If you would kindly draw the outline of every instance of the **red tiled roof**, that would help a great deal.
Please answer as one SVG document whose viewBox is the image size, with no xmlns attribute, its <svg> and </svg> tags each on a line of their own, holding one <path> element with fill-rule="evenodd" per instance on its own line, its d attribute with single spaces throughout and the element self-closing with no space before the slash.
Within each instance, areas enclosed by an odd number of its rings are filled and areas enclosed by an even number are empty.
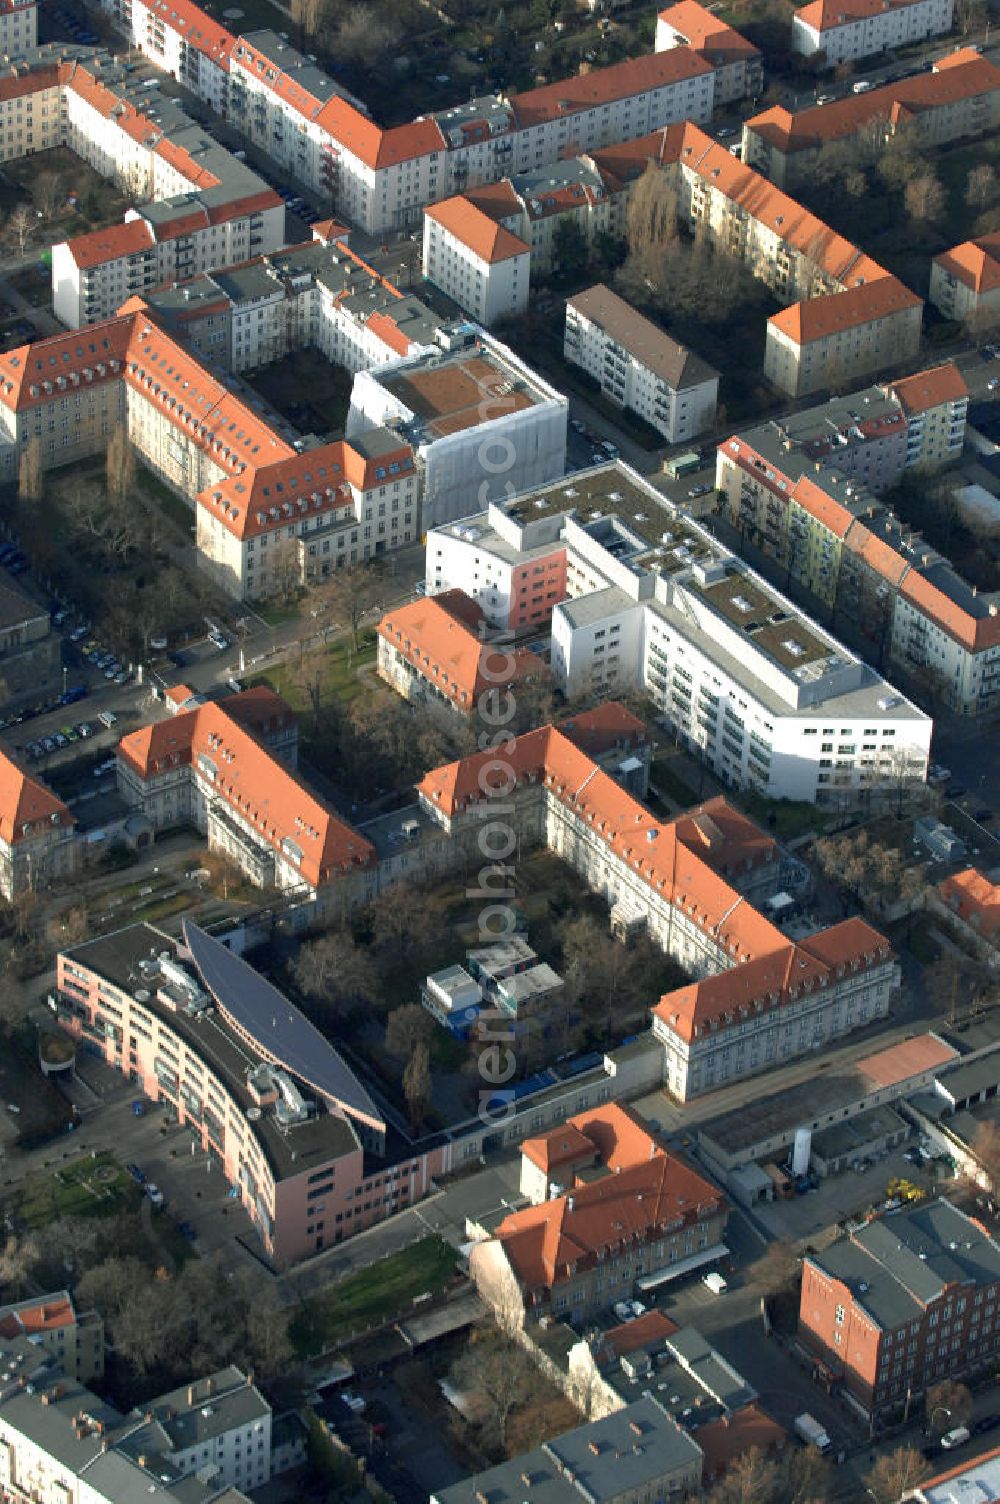
<svg viewBox="0 0 1000 1504">
<path fill-rule="evenodd" d="M 551 1130 L 544 1135 L 524 1140 L 521 1145 L 521 1153 L 546 1174 L 557 1167 L 593 1159 L 597 1152 L 595 1143 L 579 1129 L 569 1123 Z"/>
<path fill-rule="evenodd" d="M 887 389 L 900 404 L 906 414 L 919 413 L 943 404 L 955 402 L 968 398 L 969 389 L 958 367 L 949 361 L 940 365 L 892 382 Z"/>
<path fill-rule="evenodd" d="M 921 307 L 923 301 L 894 276 L 884 272 L 876 280 L 797 303 L 771 316 L 768 323 L 800 345 L 825 339 L 834 334 Z"/>
<path fill-rule="evenodd" d="M 482 261 L 492 265 L 522 255 L 530 255 L 530 247 L 520 238 L 499 224 L 467 197 L 456 196 L 426 207 L 425 216 L 438 224 Z"/>
<path fill-rule="evenodd" d="M 317 123 L 365 165 L 373 169 L 380 169 L 446 149 L 447 143 L 435 120 L 425 119 L 384 130 L 347 101 L 338 96 L 328 101 L 317 117 Z"/>
<path fill-rule="evenodd" d="M 783 1450 L 788 1440 L 785 1430 L 754 1402 L 732 1413 L 710 1421 L 697 1428 L 697 1442 L 703 1453 L 703 1476 L 705 1481 L 711 1481 L 721 1476 L 733 1462 L 754 1447 L 766 1456 Z"/>
<path fill-rule="evenodd" d="M 37 836 L 53 825 L 68 829 L 75 825 L 75 818 L 64 803 L 43 784 L 29 775 L 4 752 L 0 750 L 0 839 L 12 846 L 27 838 Z"/>
<path fill-rule="evenodd" d="M 681 0 L 676 4 L 660 12 L 658 19 L 679 34 L 692 49 L 704 55 L 714 64 L 736 62 L 759 56 L 759 50 L 739 32 L 694 0 Z"/>
<path fill-rule="evenodd" d="M 676 1334 L 679 1329 L 678 1325 L 659 1309 L 652 1309 L 636 1319 L 622 1324 L 605 1332 L 601 1341 L 601 1357 L 606 1354 L 608 1358 L 618 1358 L 660 1342 Z"/>
<path fill-rule="evenodd" d="M 946 878 L 937 885 L 937 892 L 943 903 L 955 911 L 964 922 L 972 927 L 987 941 L 994 941 L 1000 933 L 1000 886 L 990 881 L 984 874 L 972 866 L 959 873 Z"/>
<path fill-rule="evenodd" d="M 845 970 L 883 963 L 892 954 L 885 939 L 861 920 L 848 920 L 795 945 L 710 865 L 701 834 L 695 840 L 688 815 L 663 825 L 556 728 L 547 726 L 520 737 L 506 752 L 503 771 L 492 767 L 493 753 L 477 754 L 428 773 L 417 788 L 422 798 L 452 819 L 489 801 L 493 791 L 507 793 L 511 771 L 518 784 L 541 783 L 582 821 L 664 901 L 673 903 L 733 959 L 731 969 L 668 993 L 653 1010 L 661 1022 L 690 1042 L 712 1023 L 738 1026 L 742 1010 L 780 1007 Z"/>
<path fill-rule="evenodd" d="M 122 737 L 116 753 L 143 781 L 167 772 L 171 767 L 191 765 L 203 757 L 217 769 L 212 790 L 254 828 L 261 842 L 280 852 L 289 842 L 303 852 L 299 868 L 304 880 L 316 887 L 334 879 L 340 872 L 374 863 L 374 847 L 363 837 L 345 823 L 249 733 L 231 712 L 231 700 L 222 704 L 208 703 Z"/>
<path fill-rule="evenodd" d="M 214 20 L 192 0 L 146 0 L 147 9 L 166 27 L 184 38 L 191 46 L 211 59 L 228 72 L 230 56 L 237 40 L 224 26 Z"/>
<path fill-rule="evenodd" d="M 82 270 L 152 249 L 155 243 L 153 235 L 147 223 L 141 217 L 104 229 L 96 230 L 76 237 L 68 242 L 69 249 L 76 266 Z"/>
<path fill-rule="evenodd" d="M 821 31 L 832 29 L 883 14 L 892 9 L 900 9 L 917 2 L 917 0 L 813 0 L 795 12 L 796 18 L 814 30 Z"/>
<path fill-rule="evenodd" d="M 566 78 L 511 97 L 511 103 L 517 127 L 521 129 L 568 116 L 642 92 L 664 87 L 712 72 L 711 66 L 696 54 L 686 49 L 673 49 L 666 52 L 647 54 L 575 77 Z"/>
<path fill-rule="evenodd" d="M 476 623 L 482 619 L 482 612 L 461 590 L 454 590 L 392 608 L 377 625 L 378 634 L 423 674 L 456 707 L 471 714 L 483 693 L 524 679 L 549 675 L 546 664 L 537 655 L 523 648 L 497 650 L 471 623 L 470 606 L 476 613 Z"/>
<path fill-rule="evenodd" d="M 591 1267 L 604 1250 L 626 1244 L 638 1244 L 660 1234 L 664 1224 L 692 1223 L 724 1207 L 724 1197 L 716 1188 L 681 1161 L 665 1153 L 578 1187 L 571 1193 L 508 1215 L 495 1232 L 517 1277 L 528 1291 L 550 1288 L 570 1278 L 570 1268 Z"/>
<path fill-rule="evenodd" d="M 958 1058 L 959 1052 L 931 1031 L 884 1049 L 856 1061 L 855 1068 L 862 1073 L 878 1088 L 893 1086 L 907 1081 L 927 1071 L 948 1063 Z"/>
<path fill-rule="evenodd" d="M 76 1317 L 72 1302 L 68 1296 L 41 1297 L 35 1302 L 19 1303 L 16 1308 L 7 1312 L 0 1320 L 0 1334 L 7 1338 L 65 1328 L 76 1324 Z"/>
<path fill-rule="evenodd" d="M 1000 231 L 961 243 L 935 257 L 935 263 L 977 293 L 987 293 L 1000 286 Z"/>
<path fill-rule="evenodd" d="M 808 476 L 801 476 L 794 484 L 790 493 L 790 499 L 819 521 L 842 541 L 854 522 L 853 514 L 828 494 Z"/>
<path fill-rule="evenodd" d="M 937 71 L 919 73 L 872 90 L 793 113 L 779 106 L 765 110 L 746 122 L 748 129 L 783 154 L 815 149 L 833 141 L 852 137 L 871 123 L 879 121 L 896 124 L 937 108 L 947 107 L 965 99 L 992 92 L 1000 86 L 1000 71 L 987 59 L 967 50 L 943 60 Z"/>
<path fill-rule="evenodd" d="M 914 569 L 909 569 L 902 581 L 899 592 L 965 648 L 975 651 L 1000 645 L 1000 615 L 987 614 L 981 617 L 975 617 Z"/>
</svg>

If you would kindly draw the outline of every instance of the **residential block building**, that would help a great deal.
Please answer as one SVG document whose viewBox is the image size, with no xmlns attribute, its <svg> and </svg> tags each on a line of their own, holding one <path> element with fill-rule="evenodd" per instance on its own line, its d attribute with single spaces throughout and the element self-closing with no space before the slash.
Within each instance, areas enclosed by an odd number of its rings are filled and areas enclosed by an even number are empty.
<svg viewBox="0 0 1000 1504">
<path fill-rule="evenodd" d="M 833 66 L 918 42 L 950 32 L 953 22 L 954 0 L 812 0 L 794 13 L 792 24 L 792 49 L 808 57 L 822 52 L 828 66 Z"/>
<path fill-rule="evenodd" d="M 70 1292 L 63 1290 L 54 1293 L 0 1306 L 0 1339 L 9 1340 L 21 1336 L 32 1340 L 56 1359 L 61 1369 L 72 1378 L 84 1383 L 104 1374 L 104 1323 L 98 1312 L 77 1313 Z"/>
<path fill-rule="evenodd" d="M 804 1257 L 798 1333 L 800 1342 L 827 1365 L 856 1403 L 873 1416 L 920 1394 L 937 1381 L 963 1378 L 995 1363 L 1000 1336 L 997 1325 L 997 1301 L 1000 1294 L 1000 1247 L 977 1221 L 943 1199 L 901 1210 L 892 1220 L 877 1218 L 828 1246 L 822 1253 Z"/>
<path fill-rule="evenodd" d="M 928 908 L 947 919 L 949 927 L 957 930 L 965 941 L 989 964 L 995 964 L 1000 946 L 1000 886 L 979 869 L 971 866 L 943 879 L 932 888 L 928 896 Z"/>
<path fill-rule="evenodd" d="M 115 1504 L 154 1493 L 167 1504 L 247 1504 L 243 1488 L 255 1489 L 271 1477 L 271 1410 L 250 1378 L 231 1366 L 184 1388 L 151 1400 L 141 1409 L 123 1415 L 88 1389 L 53 1354 L 22 1335 L 0 1339 L 5 1374 L 0 1382 L 0 1487 L 11 1504 Z"/>
<path fill-rule="evenodd" d="M 772 107 L 743 123 L 743 160 L 789 192 L 808 178 L 822 149 L 836 142 L 882 147 L 900 130 L 919 147 L 927 149 L 993 129 L 1000 118 L 1000 69 L 971 48 L 960 49 L 935 62 L 932 69 L 855 95 L 793 113 L 782 106 Z"/>
<path fill-rule="evenodd" d="M 426 207 L 423 216 L 423 275 L 486 327 L 501 319 L 519 314 L 527 307 L 530 277 L 531 247 L 481 209 L 471 198 L 456 196 Z"/>
<path fill-rule="evenodd" d="M 976 330 L 991 328 L 1000 318 L 1000 234 L 992 234 L 958 244 L 935 257 L 931 265 L 929 299 L 946 318 L 971 323 Z"/>
<path fill-rule="evenodd" d="M 589 155 L 615 195 L 613 224 L 622 229 L 631 188 L 651 166 L 661 169 L 676 194 L 679 223 L 740 260 L 786 306 L 768 320 L 764 373 L 780 390 L 795 397 L 838 385 L 917 356 L 920 338 L 922 301 L 892 275 L 697 127 L 690 123 Z"/>
<path fill-rule="evenodd" d="M 930 1477 L 904 1495 L 907 1504 L 950 1504 L 955 1497 L 987 1498 L 1000 1492 L 1000 1448 L 990 1448 L 973 1456 L 963 1455 L 962 1460 L 933 1473 Z"/>
<path fill-rule="evenodd" d="M 306 788 L 285 762 L 276 758 L 247 725 L 245 716 L 227 709 L 243 695 L 220 702 L 206 702 L 123 736 L 116 749 L 119 794 L 149 819 L 155 832 L 191 824 L 207 835 L 209 848 L 223 852 L 254 884 L 349 907 L 374 894 L 374 854 L 371 845 Z"/>
<path fill-rule="evenodd" d="M 53 305 L 60 320 L 74 328 L 110 316 L 129 295 L 163 280 L 279 247 L 284 241 L 284 205 L 274 190 L 191 121 L 175 100 L 135 83 L 125 69 L 98 49 L 51 44 L 31 50 L 0 69 L 0 161 L 64 145 L 139 201 L 139 208 L 127 210 L 124 224 L 90 233 L 53 247 L 52 279 Z"/>
<path fill-rule="evenodd" d="M 443 351 L 406 358 L 355 375 L 344 441 L 353 444 L 357 435 L 374 428 L 388 428 L 411 448 L 422 478 L 421 502 L 422 532 L 473 512 L 497 496 L 509 496 L 564 474 L 568 399 L 505 346 L 485 332 L 462 328 L 442 339 Z"/>
<path fill-rule="evenodd" d="M 544 844 L 572 867 L 591 890 L 607 898 L 615 931 L 626 936 L 644 930 L 696 980 L 664 996 L 653 1009 L 653 1038 L 663 1047 L 662 1084 L 680 1101 L 821 1047 L 825 1042 L 886 1014 L 899 977 L 887 941 L 860 919 L 849 919 L 795 943 L 753 906 L 779 887 L 782 871 L 769 838 L 727 805 L 712 811 L 708 818 L 660 823 L 561 731 L 549 727 L 519 736 L 503 767 L 504 821 L 524 844 Z M 472 857 L 500 775 L 485 752 L 433 771 L 417 786 L 422 811 Z M 524 1226 L 542 1229 L 547 1211 Z M 754 901 L 744 896 L 744 882 L 752 885 Z M 536 1265 L 531 1288 L 542 1286 Z M 507 762 L 517 782 L 511 789 Z"/>
<path fill-rule="evenodd" d="M 677 48 L 688 48 L 709 63 L 715 71 L 715 102 L 719 105 L 745 98 L 753 98 L 763 90 L 763 61 L 760 51 L 741 34 L 696 0 L 681 0 L 658 14 L 655 41 L 656 52 Z"/>
<path fill-rule="evenodd" d="M 427 592 L 465 588 L 495 626 L 534 629 L 551 613 L 551 669 L 557 686 L 569 697 L 643 690 L 684 745 L 729 785 L 830 806 L 886 796 L 903 781 L 925 779 L 932 723 L 922 712 L 853 654 L 627 466 L 618 462 L 567 479 L 427 535 Z"/>
<path fill-rule="evenodd" d="M 521 93 L 487 95 L 388 129 L 377 125 L 365 108 L 278 34 L 264 30 L 236 38 L 187 0 L 177 7 L 155 0 L 127 7 L 122 0 L 102 0 L 102 7 L 147 57 L 172 71 L 272 158 L 277 168 L 330 199 L 334 210 L 372 234 L 414 225 L 426 205 L 513 173 L 530 172 L 566 157 L 656 129 L 674 120 L 710 120 L 715 94 L 715 68 L 692 48 L 681 48 L 633 59 Z"/>
<path fill-rule="evenodd" d="M 564 345 L 564 356 L 569 363 L 578 365 L 599 384 L 604 395 L 616 404 L 631 409 L 660 432 L 669 444 L 689 440 L 714 425 L 718 394 L 719 372 L 639 313 L 632 306 L 601 283 L 567 300 Z"/>
<path fill-rule="evenodd" d="M 501 1500 L 528 1491 L 552 1504 L 636 1504 L 685 1496 L 701 1485 L 702 1453 L 695 1440 L 684 1432 L 656 1397 L 648 1393 L 619 1412 L 544 1442 L 540 1447 L 432 1493 L 429 1504 L 476 1504 L 480 1497 Z"/>
<path fill-rule="evenodd" d="M 13 577 L 8 576 L 0 585 L 0 675 L 5 703 L 15 705 L 32 695 L 34 701 L 60 686 L 61 662 L 61 640 L 52 629 L 51 617 L 47 608 L 21 588 Z"/>
<path fill-rule="evenodd" d="M 681 1161 L 648 1139 L 642 1159 L 630 1159 L 626 1147 L 603 1158 L 590 1144 L 592 1164 L 586 1173 L 575 1174 L 567 1161 L 566 1191 L 550 1190 L 549 1198 L 505 1217 L 491 1238 L 473 1247 L 469 1256 L 470 1274 L 485 1302 L 499 1305 L 509 1318 L 520 1302 L 519 1321 L 534 1322 L 545 1315 L 583 1322 L 616 1301 L 631 1296 L 637 1278 L 720 1247 L 729 1211 L 717 1189 Z M 598 1112 L 594 1131 L 611 1133 L 625 1115 L 620 1107 Z M 557 1140 L 562 1132 L 583 1132 L 572 1123 L 552 1136 Z"/>
<path fill-rule="evenodd" d="M 41 782 L 27 773 L 5 752 L 0 752 L 0 893 L 9 903 L 22 893 L 39 890 L 73 875 L 81 866 L 81 851 L 74 834 L 75 818 L 66 805 Z"/>
<path fill-rule="evenodd" d="M 716 479 L 722 513 L 794 579 L 816 593 L 832 613 L 845 612 L 869 643 L 872 661 L 891 664 L 930 683 L 952 709 L 963 715 L 980 715 L 995 703 L 1000 665 L 1000 600 L 964 580 L 945 559 L 880 503 L 862 481 L 817 459 L 810 470 L 808 446 L 800 448 L 768 424 L 749 433 L 731 437 L 718 450 Z M 964 382 L 954 367 L 944 366 L 888 388 L 907 422 L 907 464 L 960 452 L 968 398 Z"/>
<path fill-rule="evenodd" d="M 530 650 L 492 643 L 483 629 L 485 619 L 481 608 L 462 591 L 450 591 L 391 608 L 378 623 L 378 674 L 409 701 L 442 703 L 464 715 L 475 714 L 484 703 L 506 702 L 508 691 L 513 691 L 516 704 L 517 690 L 534 681 L 540 684 L 549 679 L 546 663 Z"/>
<path fill-rule="evenodd" d="M 2 0 L 0 7 L 0 54 L 10 58 L 22 56 L 37 47 L 37 23 L 38 5 L 37 0 Z"/>
</svg>

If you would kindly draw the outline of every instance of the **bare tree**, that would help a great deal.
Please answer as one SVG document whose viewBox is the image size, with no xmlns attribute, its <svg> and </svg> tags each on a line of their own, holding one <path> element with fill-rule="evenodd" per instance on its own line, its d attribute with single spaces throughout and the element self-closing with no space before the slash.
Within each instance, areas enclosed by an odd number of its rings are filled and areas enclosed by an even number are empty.
<svg viewBox="0 0 1000 1504">
<path fill-rule="evenodd" d="M 33 180 L 30 190 L 32 199 L 38 211 L 47 219 L 51 219 L 65 201 L 66 185 L 62 174 L 50 171 L 42 171 Z"/>
<path fill-rule="evenodd" d="M 980 210 L 986 209 L 995 200 L 997 193 L 997 178 L 995 169 L 991 164 L 981 163 L 972 169 L 967 176 L 965 198 L 970 207 Z"/>
<path fill-rule="evenodd" d="M 785 1456 L 781 1469 L 782 1481 L 781 1504 L 825 1504 L 832 1489 L 831 1467 L 828 1458 L 824 1457 L 815 1446 L 792 1447 Z"/>
<path fill-rule="evenodd" d="M 432 1094 L 432 1085 L 429 1050 L 427 1043 L 423 1041 L 417 1041 L 403 1074 L 402 1087 L 411 1121 L 415 1126 L 419 1126 L 425 1121 Z"/>
<path fill-rule="evenodd" d="M 1000 1195 L 1000 1127 L 992 1121 L 984 1120 L 977 1125 L 971 1145 L 972 1152 L 986 1179 L 986 1189 L 991 1197 L 996 1198 Z"/>
<path fill-rule="evenodd" d="M 340 54 L 358 63 L 369 66 L 392 50 L 394 40 L 392 31 L 385 19 L 374 16 L 370 10 L 361 6 L 355 6 L 340 24 L 337 35 L 336 44 Z"/>
<path fill-rule="evenodd" d="M 956 0 L 954 11 L 955 23 L 963 36 L 967 36 L 970 32 L 983 28 L 989 17 L 989 9 L 984 0 Z"/>
<path fill-rule="evenodd" d="M 968 1387 L 952 1379 L 946 1379 L 928 1388 L 925 1397 L 925 1413 L 928 1431 L 941 1434 L 952 1428 L 966 1424 L 971 1416 L 973 1407 L 973 1397 Z"/>
<path fill-rule="evenodd" d="M 904 191 L 904 201 L 909 218 L 922 223 L 936 223 L 942 218 L 947 206 L 947 194 L 941 182 L 933 172 L 925 171 L 907 182 Z"/>
<path fill-rule="evenodd" d="M 469 1350 L 452 1366 L 450 1377 L 459 1390 L 478 1399 L 487 1413 L 489 1427 L 501 1447 L 505 1446 L 510 1415 L 517 1405 L 525 1402 L 532 1372 L 531 1361 L 524 1349 L 514 1343 L 498 1338 L 494 1332 L 473 1332 Z"/>
<path fill-rule="evenodd" d="M 31 1273 L 38 1256 L 38 1247 L 33 1236 L 19 1238 L 10 1234 L 0 1248 L 0 1293 L 6 1298 L 16 1298 L 23 1294 L 30 1284 Z"/>
<path fill-rule="evenodd" d="M 626 217 L 626 236 L 630 252 L 637 253 L 662 249 L 667 243 L 678 238 L 677 220 L 678 214 L 677 196 L 667 176 L 651 161 L 629 195 Z"/>
<path fill-rule="evenodd" d="M 39 435 L 32 435 L 20 455 L 18 481 L 18 493 L 21 503 L 36 503 L 41 501 L 44 493 L 44 474 L 42 462 L 41 441 Z"/>
<path fill-rule="evenodd" d="M 315 582 L 308 594 L 308 599 L 316 608 L 323 607 L 332 619 L 346 620 L 350 626 L 355 652 L 360 646 L 360 628 L 364 618 L 383 602 L 385 591 L 385 578 L 380 562 L 371 562 L 343 567 Z"/>
<path fill-rule="evenodd" d="M 299 48 L 305 48 L 314 41 L 322 25 L 326 8 L 326 0 L 291 0 L 290 10 L 293 23 L 296 27 Z"/>
<path fill-rule="evenodd" d="M 418 1043 L 428 1043 L 434 1027 L 432 1018 L 420 1004 L 406 1004 L 393 1010 L 388 1016 L 386 1024 L 386 1047 L 392 1053 L 407 1060 L 411 1058 Z"/>
<path fill-rule="evenodd" d="M 292 974 L 297 985 L 306 996 L 318 1005 L 323 1016 L 334 1019 L 374 993 L 378 982 L 370 958 L 346 932 L 336 931 L 304 944 L 292 965 Z"/>
<path fill-rule="evenodd" d="M 709 1504 L 775 1504 L 785 1496 L 781 1491 L 781 1480 L 777 1464 L 765 1456 L 759 1448 L 754 1447 L 735 1458 L 720 1481 L 709 1494 Z"/>
<path fill-rule="evenodd" d="M 135 481 L 136 469 L 135 455 L 124 424 L 119 422 L 112 431 L 108 444 L 106 458 L 106 470 L 108 494 L 115 502 L 122 502 L 127 498 Z"/>
<path fill-rule="evenodd" d="M 24 257 L 28 243 L 31 238 L 35 223 L 35 217 L 33 212 L 27 204 L 21 203 L 13 211 L 8 222 L 9 229 L 17 240 L 20 256 Z"/>
<path fill-rule="evenodd" d="M 865 1476 L 863 1481 L 876 1504 L 896 1504 L 910 1490 L 916 1487 L 928 1475 L 930 1468 L 920 1452 L 911 1447 L 902 1446 L 878 1459 L 874 1466 Z"/>
</svg>

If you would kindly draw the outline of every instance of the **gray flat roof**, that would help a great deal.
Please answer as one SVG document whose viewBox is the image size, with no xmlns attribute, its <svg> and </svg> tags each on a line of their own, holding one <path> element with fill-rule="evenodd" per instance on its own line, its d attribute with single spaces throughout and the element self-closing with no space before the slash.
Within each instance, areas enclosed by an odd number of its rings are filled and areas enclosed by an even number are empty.
<svg viewBox="0 0 1000 1504">
<path fill-rule="evenodd" d="M 936 1077 L 937 1086 L 957 1101 L 1000 1085 L 1000 1049 L 977 1059 L 948 1070 L 942 1070 Z"/>
<path fill-rule="evenodd" d="M 334 1047 L 283 994 L 239 956 L 188 919 L 183 920 L 183 936 L 204 984 L 224 1012 L 255 1041 L 265 1058 L 271 1058 L 349 1113 L 353 1113 L 385 1129 L 384 1120 L 371 1097 Z"/>
<path fill-rule="evenodd" d="M 335 1112 L 322 1111 L 304 1122 L 294 1124 L 285 1132 L 278 1128 L 270 1112 L 250 1123 L 276 1179 L 289 1178 L 328 1163 L 358 1147 L 358 1138 L 349 1120 Z M 202 1013 L 194 1020 L 182 1009 L 168 1010 L 149 988 L 150 998 L 143 1005 L 183 1039 L 220 1079 L 244 1112 L 256 1103 L 247 1086 L 248 1073 L 260 1064 L 263 1056 L 236 1037 L 219 1008 L 211 1018 Z M 66 953 L 133 996 L 136 988 L 143 985 L 139 964 L 165 948 L 176 949 L 177 941 L 151 926 L 140 924 L 83 943 Z"/>
<path fill-rule="evenodd" d="M 541 1447 L 438 1491 L 431 1497 L 438 1504 L 475 1504 L 484 1496 L 488 1504 L 523 1504 L 527 1497 L 534 1504 L 599 1504 L 653 1486 L 660 1480 L 695 1466 L 700 1477 L 701 1450 L 678 1426 L 657 1400 L 647 1393 L 615 1413 L 544 1443 Z"/>
</svg>

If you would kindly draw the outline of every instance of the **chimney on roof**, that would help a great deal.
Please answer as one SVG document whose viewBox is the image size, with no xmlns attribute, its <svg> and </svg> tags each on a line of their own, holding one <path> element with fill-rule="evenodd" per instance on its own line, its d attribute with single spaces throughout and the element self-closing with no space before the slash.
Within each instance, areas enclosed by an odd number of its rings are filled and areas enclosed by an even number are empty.
<svg viewBox="0 0 1000 1504">
<path fill-rule="evenodd" d="M 978 586 L 973 582 L 972 589 L 972 593 L 973 597 L 976 597 L 978 593 Z"/>
<path fill-rule="evenodd" d="M 575 1208 L 575 1199 L 572 1195 L 568 1195 L 566 1199 L 567 1209 L 569 1212 L 573 1212 Z"/>
<path fill-rule="evenodd" d="M 196 1389 L 194 1384 L 189 1384 L 187 1390 L 187 1401 L 189 1406 L 194 1405 L 196 1397 Z"/>
<path fill-rule="evenodd" d="M 819 460 L 814 463 L 814 469 L 817 474 L 821 472 L 822 468 L 822 464 Z"/>
</svg>

